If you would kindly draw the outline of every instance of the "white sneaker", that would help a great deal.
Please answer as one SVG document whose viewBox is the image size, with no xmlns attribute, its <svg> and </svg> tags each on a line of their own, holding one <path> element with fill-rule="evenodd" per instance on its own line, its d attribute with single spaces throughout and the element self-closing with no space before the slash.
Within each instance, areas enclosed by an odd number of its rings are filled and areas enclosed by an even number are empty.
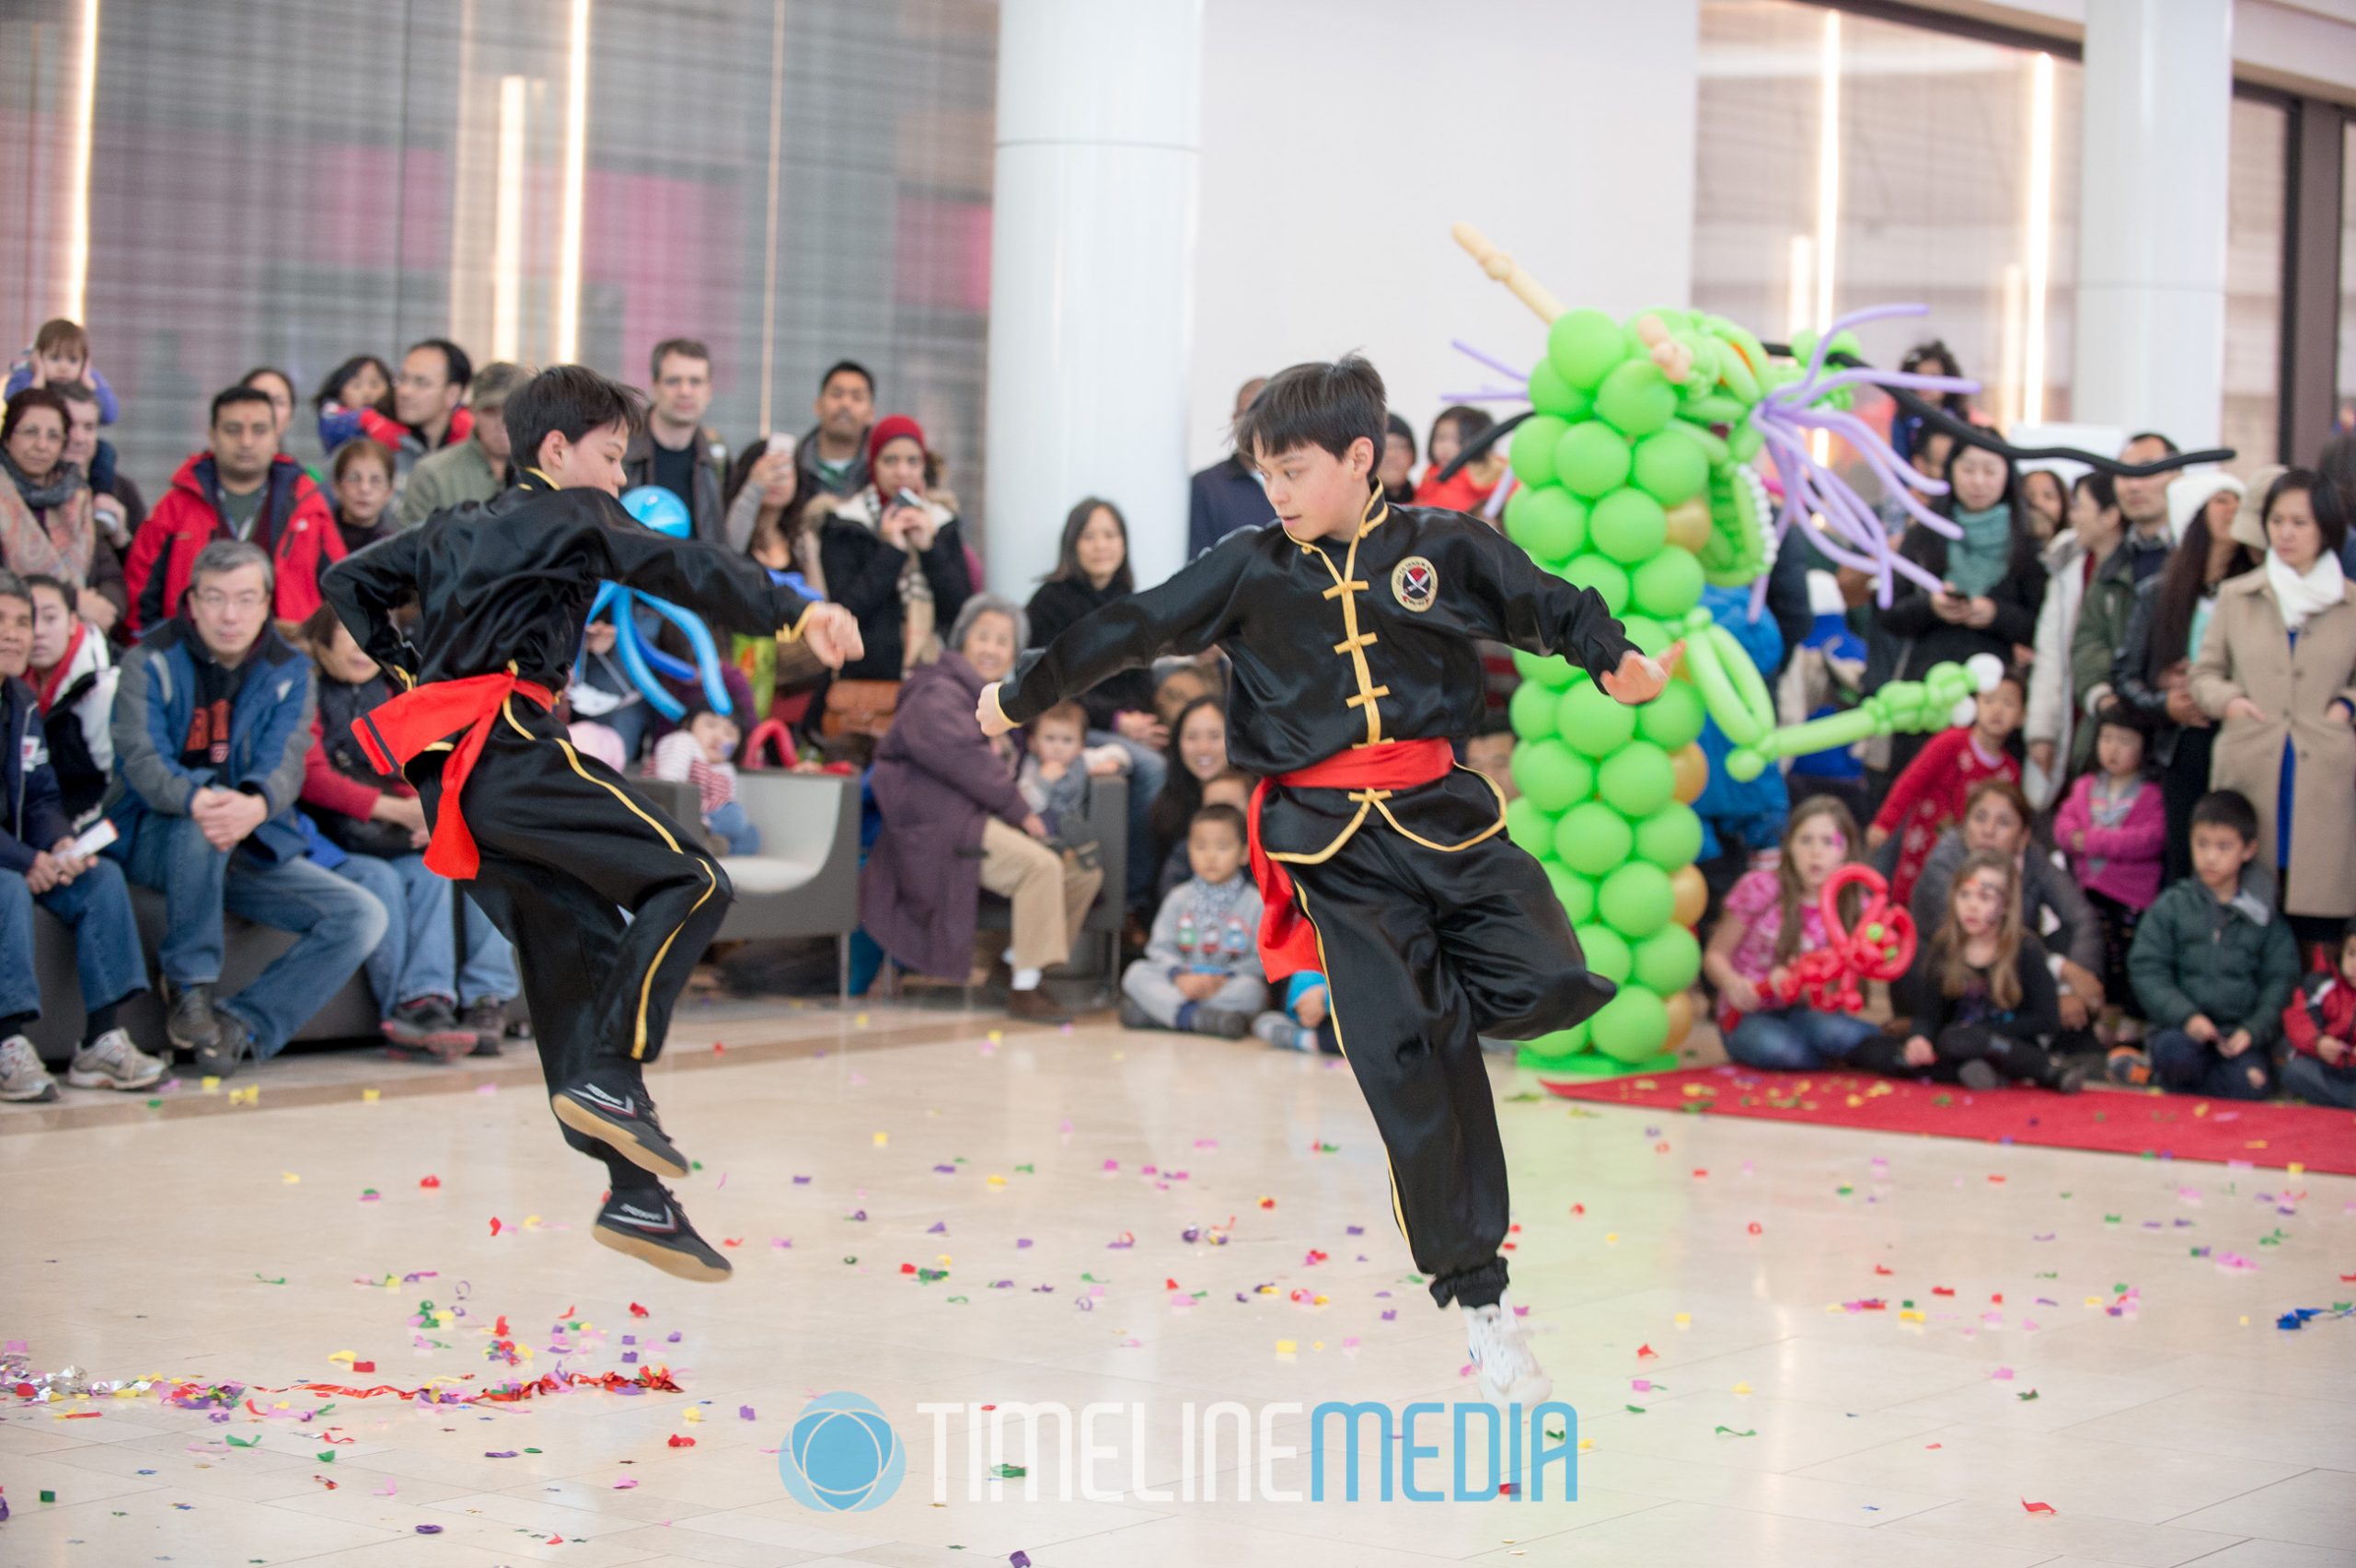
<svg viewBox="0 0 2356 1568">
<path fill-rule="evenodd" d="M 18 1033 L 0 1042 L 0 1101 L 32 1102 L 54 1101 L 57 1097 L 57 1087 L 41 1062 L 28 1038 Z"/>
<path fill-rule="evenodd" d="M 1508 1303 L 1502 1299 L 1495 1305 L 1464 1309 L 1470 1355 L 1477 1366 L 1484 1397 L 1499 1405 L 1535 1404 L 1552 1394 L 1552 1379 L 1542 1370 Z"/>
<path fill-rule="evenodd" d="M 111 1029 L 80 1050 L 71 1061 L 66 1081 L 75 1088 L 131 1090 L 151 1087 L 160 1080 L 167 1068 L 162 1060 L 138 1050 L 124 1029 Z"/>
</svg>

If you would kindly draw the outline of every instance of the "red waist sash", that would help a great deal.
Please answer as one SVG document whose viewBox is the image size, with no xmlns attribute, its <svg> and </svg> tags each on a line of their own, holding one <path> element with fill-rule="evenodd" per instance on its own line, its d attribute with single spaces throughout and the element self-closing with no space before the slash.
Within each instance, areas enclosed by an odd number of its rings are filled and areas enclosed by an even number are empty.
<svg viewBox="0 0 2356 1568">
<path fill-rule="evenodd" d="M 1260 780 L 1250 800 L 1247 813 L 1250 867 L 1264 904 L 1258 941 L 1267 978 L 1272 985 L 1302 971 L 1322 971 L 1323 963 L 1314 931 L 1296 903 L 1291 877 L 1283 862 L 1274 859 L 1264 848 L 1261 830 L 1262 806 L 1272 781 L 1288 787 L 1395 791 L 1424 786 L 1446 777 L 1455 766 L 1452 747 L 1446 739 L 1423 739 L 1346 751 L 1307 767 Z"/>
<path fill-rule="evenodd" d="M 460 730 L 464 731 L 445 767 L 440 808 L 423 861 L 429 869 L 451 880 L 471 880 L 479 869 L 479 851 L 459 808 L 464 788 L 501 709 L 510 696 L 520 693 L 547 711 L 554 706 L 555 694 L 537 683 L 522 679 L 512 672 L 431 683 L 415 688 L 353 720 L 352 730 L 373 765 L 382 772 L 397 773 L 414 756 Z"/>
</svg>

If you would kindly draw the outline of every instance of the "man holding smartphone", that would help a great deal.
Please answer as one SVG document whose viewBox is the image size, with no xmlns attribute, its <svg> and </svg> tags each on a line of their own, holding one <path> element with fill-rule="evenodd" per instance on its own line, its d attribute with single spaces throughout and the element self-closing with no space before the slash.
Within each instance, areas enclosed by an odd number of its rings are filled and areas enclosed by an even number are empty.
<svg viewBox="0 0 2356 1568">
<path fill-rule="evenodd" d="M 32 646 L 34 608 L 30 593 L 17 577 L 0 571 L 0 1101 L 47 1101 L 57 1098 L 57 1088 L 24 1032 L 41 1013 L 34 950 L 33 908 L 36 903 L 73 928 L 78 978 L 87 1019 L 84 1043 L 72 1062 L 67 1080 L 77 1088 L 145 1089 L 163 1078 L 166 1063 L 139 1050 L 115 1020 L 120 1003 L 146 988 L 144 961 L 121 867 L 96 856 L 97 844 L 75 841 L 48 758 L 36 695 L 23 680 Z"/>
</svg>

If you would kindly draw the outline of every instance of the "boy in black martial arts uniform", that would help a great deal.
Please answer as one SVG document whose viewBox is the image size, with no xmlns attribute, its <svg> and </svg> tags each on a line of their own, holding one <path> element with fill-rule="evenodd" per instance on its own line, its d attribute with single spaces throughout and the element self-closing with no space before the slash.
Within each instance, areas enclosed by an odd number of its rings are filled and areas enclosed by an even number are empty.
<svg viewBox="0 0 2356 1568">
<path fill-rule="evenodd" d="M 1599 595 L 1544 572 L 1487 524 L 1458 513 L 1388 505 L 1373 476 L 1385 442 L 1385 389 L 1372 366 L 1355 357 L 1292 367 L 1270 382 L 1236 426 L 1236 444 L 1263 471 L 1278 524 L 1231 534 L 1165 583 L 1091 614 L 983 693 L 976 714 L 986 732 L 1003 732 L 1120 671 L 1218 644 L 1232 662 L 1228 753 L 1234 765 L 1263 778 L 1250 811 L 1253 867 L 1264 898 L 1262 946 L 1271 984 L 1309 968 L 1327 974 L 1332 1020 L 1387 1147 L 1395 1217 L 1438 1302 L 1461 1304 L 1485 1393 L 1498 1401 L 1535 1401 L 1552 1389 L 1504 1301 L 1507 1171 L 1479 1034 L 1525 1039 L 1577 1023 L 1610 999 L 1613 986 L 1588 972 L 1561 905 L 1535 860 L 1503 836 L 1503 798 L 1484 777 L 1454 766 L 1449 740 L 1473 732 L 1484 701 L 1478 638 L 1570 658 L 1624 704 L 1657 696 L 1666 672 L 1629 642 Z"/>
<path fill-rule="evenodd" d="M 552 1104 L 567 1142 L 607 1165 L 612 1190 L 595 1224 L 596 1239 L 687 1280 L 723 1280 L 732 1266 L 697 1234 L 656 1176 L 686 1176 L 690 1164 L 663 1132 L 642 1083 L 641 1065 L 659 1055 L 675 1000 L 721 922 L 732 893 L 725 875 L 693 834 L 627 790 L 614 771 L 574 749 L 551 709 L 572 666 L 600 582 L 614 580 L 687 605 L 732 632 L 802 640 L 829 666 L 861 651 L 855 620 L 839 605 L 812 603 L 771 581 L 751 559 L 693 539 L 673 539 L 640 525 L 618 504 L 623 455 L 642 417 L 634 393 L 583 366 L 548 369 L 512 395 L 504 411 L 523 478 L 493 501 L 448 509 L 337 564 L 321 581 L 322 594 L 369 655 L 409 689 L 352 726 L 380 768 L 404 768 L 433 825 L 425 864 L 468 889 L 515 948 Z M 422 614 L 406 637 L 390 617 L 413 592 Z"/>
</svg>

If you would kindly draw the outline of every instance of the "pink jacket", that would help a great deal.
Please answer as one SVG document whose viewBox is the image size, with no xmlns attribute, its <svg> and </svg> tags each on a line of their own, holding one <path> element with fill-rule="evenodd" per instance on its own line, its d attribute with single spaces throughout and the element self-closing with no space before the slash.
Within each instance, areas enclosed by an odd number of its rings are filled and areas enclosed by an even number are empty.
<svg viewBox="0 0 2356 1568">
<path fill-rule="evenodd" d="M 2081 886 L 2091 892 L 2099 892 L 2136 910 L 2149 908 L 2161 887 L 2165 822 L 2159 784 L 2145 779 L 2129 806 L 2123 821 L 2114 828 L 2095 825 L 2092 802 L 2101 774 L 2081 775 L 2055 815 L 2055 841 L 2070 855 L 2073 870 Z M 2073 847 L 2076 834 L 2085 835 L 2083 852 Z"/>
</svg>

